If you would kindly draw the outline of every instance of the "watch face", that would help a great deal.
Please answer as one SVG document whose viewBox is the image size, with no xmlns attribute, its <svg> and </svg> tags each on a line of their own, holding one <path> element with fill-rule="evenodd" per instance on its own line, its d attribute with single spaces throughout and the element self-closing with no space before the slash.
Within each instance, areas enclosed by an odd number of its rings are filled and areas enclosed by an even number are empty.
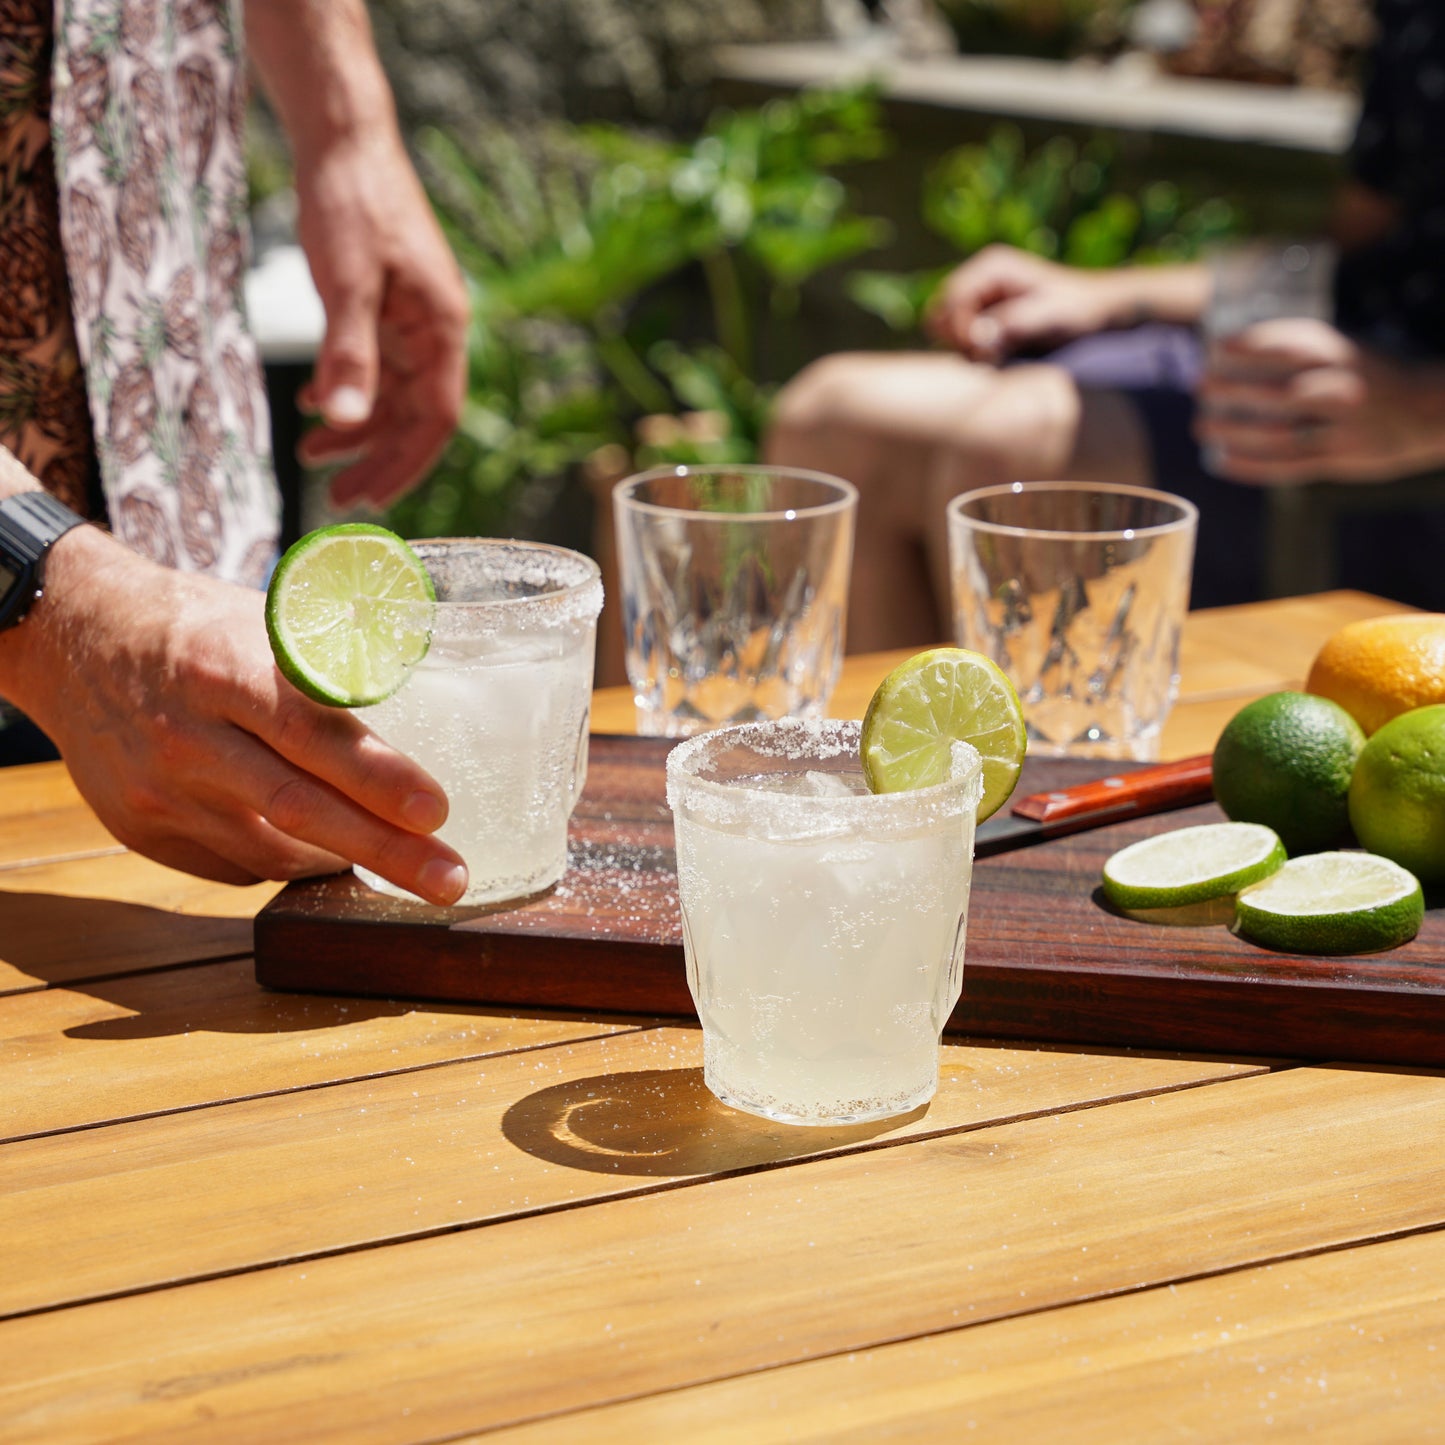
<svg viewBox="0 0 1445 1445">
<path fill-rule="evenodd" d="M 4 563 L 0 561 L 0 597 L 4 596 L 17 579 L 18 574 L 7 567 Z"/>
</svg>

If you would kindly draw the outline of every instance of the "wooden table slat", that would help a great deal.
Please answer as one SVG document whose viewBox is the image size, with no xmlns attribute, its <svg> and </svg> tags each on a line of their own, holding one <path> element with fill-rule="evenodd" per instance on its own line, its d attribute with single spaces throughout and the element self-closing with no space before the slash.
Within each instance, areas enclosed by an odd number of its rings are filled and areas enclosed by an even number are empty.
<svg viewBox="0 0 1445 1445">
<path fill-rule="evenodd" d="M 643 1021 L 564 1016 L 528 1017 L 460 1005 L 433 1007 L 386 1001 L 276 993 L 257 986 L 250 959 L 116 978 L 78 990 L 56 988 L 0 997 L 0 1141 L 389 1074 L 646 1026 Z"/>
<path fill-rule="evenodd" d="M 24 1317 L 0 1324 L 0 1352 L 10 1375 L 0 1386 L 0 1418 L 21 1422 L 36 1439 L 401 1442 L 435 1439 L 1044 1309 L 1389 1236 L 1445 1223 L 1445 1159 L 1420 1145 L 1445 1127 L 1445 1080 L 1343 1070 L 1297 1069 L 743 1175 L 372 1249 Z M 258 1208 L 253 1197 L 220 1195 L 237 1215 Z M 684 1119 L 675 1142 L 696 1136 Z"/>
<path fill-rule="evenodd" d="M 1171 1445 L 1178 1441 L 1308 1441 L 1312 1445 L 1445 1440 L 1445 1297 L 1437 1284 L 1445 1274 L 1445 1233 L 1438 1231 L 1113 1298 L 1075 1305 L 699 1386 L 487 1434 L 495 1445 L 629 1445 L 639 1441 L 687 1440 L 688 1445 L 731 1445 L 744 1430 L 750 1445 L 841 1445 L 880 1440 L 1068 1441 L 1070 1445 Z"/>
<path fill-rule="evenodd" d="M 271 882 L 240 889 L 186 875 L 129 852 L 0 871 L 0 994 L 57 984 L 74 985 L 93 979 L 251 952 L 254 915 L 281 887 Z"/>
<path fill-rule="evenodd" d="M 860 1147 L 1247 1075 L 1260 1065 L 1135 1057 L 1104 1058 L 1050 1051 L 947 1048 L 941 1091 L 929 1107 L 900 1120 L 836 1129 L 791 1129 L 727 1111 L 702 1085 L 700 1036 L 697 1030 L 662 1029 L 593 1039 L 250 1101 L 12 1144 L 5 1152 L 0 1232 L 16 1253 L 0 1280 L 0 1315 L 486 1221 Z M 56 1217 L 84 1218 L 88 1227 L 67 1239 L 49 1238 Z M 233 1208 L 217 1211 L 217 1198 L 234 1199 Z"/>
<path fill-rule="evenodd" d="M 0 821 L 55 814 L 78 807 L 88 812 L 65 765 L 60 762 L 49 762 L 0 770 Z"/>
</svg>

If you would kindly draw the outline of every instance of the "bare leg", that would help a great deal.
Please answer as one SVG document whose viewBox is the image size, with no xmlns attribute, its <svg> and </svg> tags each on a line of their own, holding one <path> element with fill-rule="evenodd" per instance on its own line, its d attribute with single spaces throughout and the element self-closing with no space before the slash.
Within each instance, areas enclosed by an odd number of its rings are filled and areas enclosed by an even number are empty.
<svg viewBox="0 0 1445 1445">
<path fill-rule="evenodd" d="M 848 624 L 850 652 L 924 645 L 950 636 L 944 507 L 950 497 L 970 488 L 1015 480 L 1061 478 L 1149 483 L 1150 469 L 1143 427 L 1128 400 L 1118 393 L 1080 391 L 1068 373 L 1046 364 L 997 370 L 942 353 L 842 354 L 808 366 L 781 394 L 764 454 L 774 464 L 807 466 L 843 476 L 860 488 L 858 531 Z"/>
</svg>

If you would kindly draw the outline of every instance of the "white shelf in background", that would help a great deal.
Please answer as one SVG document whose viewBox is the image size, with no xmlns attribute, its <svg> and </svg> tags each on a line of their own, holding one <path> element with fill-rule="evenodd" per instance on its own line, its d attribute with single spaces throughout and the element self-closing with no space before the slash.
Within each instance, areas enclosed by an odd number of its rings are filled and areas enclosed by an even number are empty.
<svg viewBox="0 0 1445 1445">
<path fill-rule="evenodd" d="M 1317 89 L 1274 87 L 1160 74 L 1145 57 L 1128 57 L 1112 64 L 1066 63 L 1010 57 L 954 56 L 912 59 L 872 47 L 854 48 L 830 42 L 723 46 L 712 52 L 719 77 L 789 88 L 836 85 L 874 80 L 890 98 L 1018 119 L 1036 119 L 1267 145 L 1323 154 L 1343 154 L 1352 134 L 1359 104 L 1353 95 Z"/>
</svg>

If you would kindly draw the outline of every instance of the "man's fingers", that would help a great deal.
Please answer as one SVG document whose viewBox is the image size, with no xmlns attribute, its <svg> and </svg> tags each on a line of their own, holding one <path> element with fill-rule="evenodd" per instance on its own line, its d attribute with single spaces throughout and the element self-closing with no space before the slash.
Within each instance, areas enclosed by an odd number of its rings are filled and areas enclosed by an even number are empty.
<svg viewBox="0 0 1445 1445">
<path fill-rule="evenodd" d="M 307 399 L 328 425 L 341 430 L 357 428 L 369 421 L 376 398 L 380 368 L 377 328 L 381 294 L 381 278 L 359 274 L 339 281 L 325 298 L 327 313 L 326 329 Z"/>
<path fill-rule="evenodd" d="M 1211 459 L 1211 468 L 1233 481 L 1260 486 L 1287 485 L 1321 480 L 1324 475 L 1319 462 L 1311 459 L 1295 459 L 1265 458 L 1220 448 Z"/>
<path fill-rule="evenodd" d="M 381 508 L 396 500 L 425 475 L 442 451 L 450 434 L 449 430 L 435 426 L 416 425 L 392 436 L 382 445 L 336 475 L 331 482 L 330 501 L 341 509 L 365 500 Z"/>
<path fill-rule="evenodd" d="M 187 811 L 174 810 L 164 817 L 119 820 L 112 825 L 117 837 L 130 848 L 172 868 L 222 883 L 245 886 L 265 879 L 282 880 L 340 871 L 350 866 L 347 859 L 283 835 L 255 814 L 238 808 L 231 799 L 201 799 L 197 789 L 190 794 Z"/>
<path fill-rule="evenodd" d="M 392 825 L 323 781 L 257 746 L 233 774 L 235 793 L 233 806 L 238 816 L 234 846 L 225 848 L 227 855 L 264 876 L 293 877 L 327 870 L 333 861 L 357 863 L 401 887 L 442 905 L 456 901 L 466 886 L 466 869 L 458 853 L 435 837 Z"/>
<path fill-rule="evenodd" d="M 338 429 L 324 423 L 315 426 L 308 430 L 297 444 L 296 455 L 303 465 L 310 466 L 334 465 L 365 454 L 386 432 L 388 423 L 383 414 L 383 405 L 379 402 L 366 422 L 356 428 Z"/>
<path fill-rule="evenodd" d="M 1357 409 L 1366 399 L 1365 384 L 1357 373 L 1333 367 L 1313 367 L 1272 376 L 1216 370 L 1207 372 L 1198 386 L 1197 395 L 1202 405 L 1222 410 L 1235 410 L 1273 416 L 1314 415 L 1327 414 L 1341 408 Z"/>
<path fill-rule="evenodd" d="M 1057 309 L 1057 299 L 1030 294 L 993 306 L 987 316 L 995 330 L 994 346 L 999 356 L 1013 355 L 1020 350 L 1057 339 L 1062 340 L 1070 334 Z"/>
<path fill-rule="evenodd" d="M 1223 355 L 1292 371 L 1311 366 L 1352 365 L 1359 356 L 1358 347 L 1329 323 L 1309 317 L 1281 317 L 1253 323 L 1237 333 L 1217 339 L 1212 345 Z"/>
<path fill-rule="evenodd" d="M 943 283 L 925 320 L 926 327 L 935 338 L 977 360 L 992 360 L 992 339 L 986 328 L 979 330 L 990 309 L 1020 294 L 1027 284 L 1026 279 L 1014 274 L 1016 257 L 1007 251 L 988 249 L 958 269 Z"/>
<path fill-rule="evenodd" d="M 1225 416 L 1248 416 L 1273 419 L 1291 419 L 1300 413 L 1299 403 L 1288 389 L 1280 386 L 1210 376 L 1200 385 L 1197 395 L 1201 411 L 1206 415 Z"/>
<path fill-rule="evenodd" d="M 1257 485 L 1279 485 L 1323 479 L 1330 475 L 1338 443 L 1338 428 L 1329 420 L 1301 417 L 1286 420 L 1251 418 L 1213 418 L 1203 413 L 1195 427 L 1196 437 L 1211 455 L 1211 468 L 1235 481 Z"/>
<path fill-rule="evenodd" d="M 401 887 L 442 905 L 455 902 L 466 887 L 467 873 L 459 854 L 435 837 L 384 825 L 379 819 L 304 773 L 291 770 L 273 775 L 261 784 L 265 794 L 258 812 L 277 832 L 360 865 Z"/>
<path fill-rule="evenodd" d="M 1324 419 L 1297 417 L 1286 419 L 1256 417 L 1215 419 L 1204 416 L 1196 429 L 1197 437 L 1208 446 L 1258 459 L 1308 459 L 1317 461 L 1331 450 L 1330 423 Z"/>
<path fill-rule="evenodd" d="M 1333 367 L 1312 368 L 1299 374 L 1290 385 L 1292 399 L 1305 410 L 1330 411 L 1356 411 L 1368 401 L 1368 387 L 1363 377 L 1356 371 Z"/>
<path fill-rule="evenodd" d="M 355 714 L 346 709 L 325 707 L 301 696 L 277 675 L 274 699 L 257 699 L 254 715 L 241 721 L 281 761 L 314 778 L 384 822 L 417 833 L 432 833 L 447 819 L 448 803 L 442 786 L 420 766 L 373 734 Z"/>
<path fill-rule="evenodd" d="M 351 857 L 303 843 L 263 817 L 239 809 L 200 817 L 187 817 L 185 834 L 170 834 L 137 840 L 141 851 L 161 863 L 195 875 L 230 884 L 245 885 L 264 880 L 284 881 L 343 872 L 357 862 L 405 889 L 443 906 L 454 902 L 466 886 L 466 871 L 455 854 L 438 844 L 435 855 L 418 862 L 404 847 L 375 849 L 365 857 Z"/>
<path fill-rule="evenodd" d="M 236 722 L 170 740 L 170 788 L 142 807 L 130 807 L 131 846 L 186 868 L 193 868 L 177 839 L 191 840 L 216 875 L 231 881 L 308 876 L 358 863 L 403 888 L 438 904 L 453 903 L 466 887 L 466 869 L 458 853 L 430 834 L 446 817 L 443 790 L 424 770 L 386 745 L 346 710 L 325 708 L 299 695 L 277 674 L 253 696 L 246 690 L 230 711 Z M 217 859 L 242 872 L 240 877 L 218 871 Z"/>
<path fill-rule="evenodd" d="M 331 480 L 330 495 L 333 505 L 344 507 L 366 501 L 381 509 L 407 492 L 430 472 L 456 430 L 460 409 L 460 382 L 453 386 L 449 366 L 406 378 L 387 365 L 383 369 L 380 391 L 371 419 L 355 430 L 337 430 L 323 425 L 310 430 L 298 444 L 297 455 L 306 466 L 344 466 Z"/>
</svg>

